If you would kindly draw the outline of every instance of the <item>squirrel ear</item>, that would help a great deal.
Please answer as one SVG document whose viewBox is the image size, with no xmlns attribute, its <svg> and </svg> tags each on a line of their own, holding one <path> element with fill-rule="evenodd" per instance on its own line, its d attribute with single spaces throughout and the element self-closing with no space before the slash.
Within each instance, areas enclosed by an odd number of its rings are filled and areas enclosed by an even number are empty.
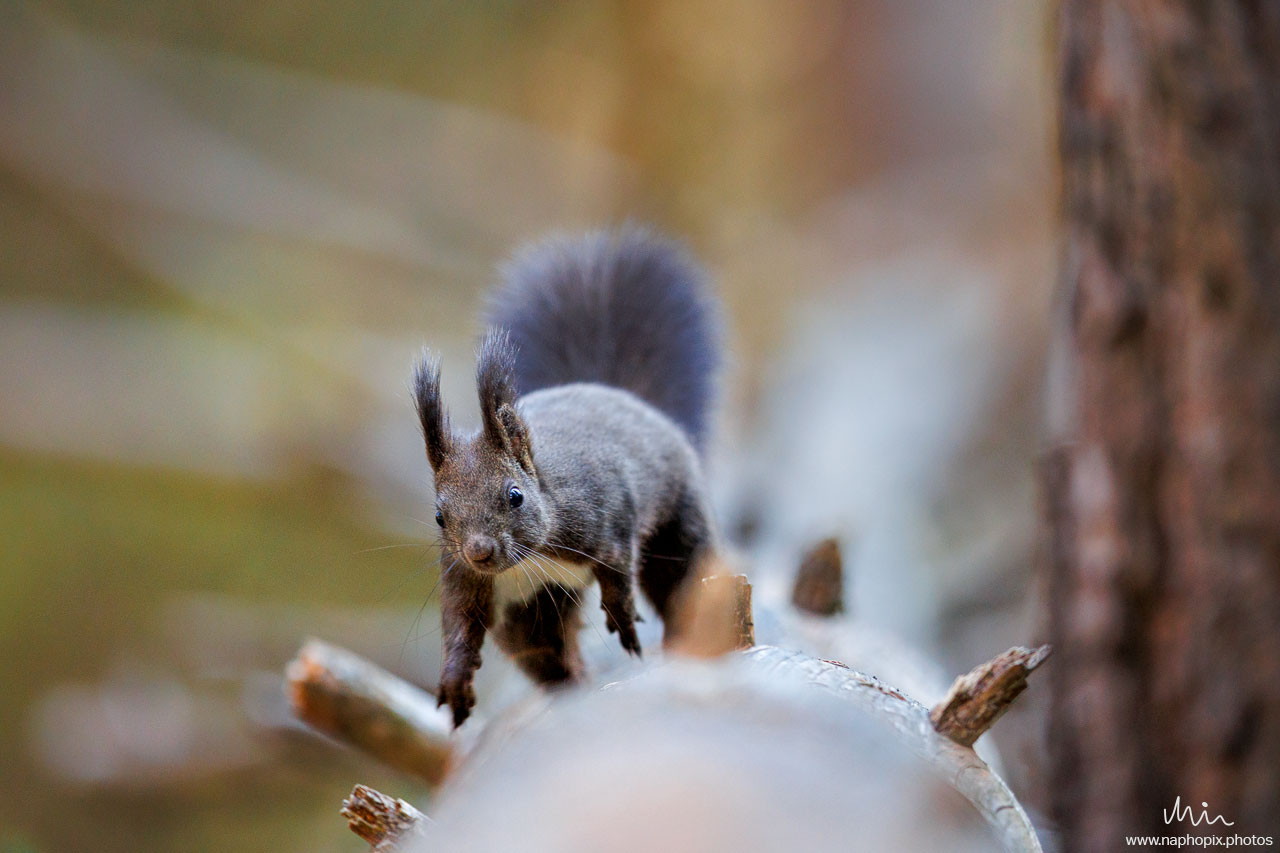
<svg viewBox="0 0 1280 853">
<path fill-rule="evenodd" d="M 498 414 L 501 407 L 513 405 L 516 395 L 514 378 L 515 362 L 515 352 L 506 331 L 492 328 L 486 335 L 481 345 L 477 367 L 477 387 L 485 437 L 496 449 L 506 450 L 505 428 Z"/>
<path fill-rule="evenodd" d="M 515 347 L 506 331 L 494 328 L 487 333 L 480 349 L 477 372 L 477 383 L 485 437 L 495 449 L 513 456 L 520 466 L 532 474 L 534 470 L 531 448 L 527 428 L 514 406 L 517 393 L 515 379 Z"/>
<path fill-rule="evenodd" d="M 506 439 L 506 447 L 521 467 L 530 475 L 535 475 L 532 450 L 527 427 L 512 405 L 504 404 L 499 409 L 497 413 Z"/>
<path fill-rule="evenodd" d="M 412 390 L 425 441 L 427 456 L 433 471 L 437 471 L 452 448 L 452 436 L 448 418 L 444 410 L 440 392 L 440 370 L 439 359 L 424 350 L 415 364 Z"/>
</svg>

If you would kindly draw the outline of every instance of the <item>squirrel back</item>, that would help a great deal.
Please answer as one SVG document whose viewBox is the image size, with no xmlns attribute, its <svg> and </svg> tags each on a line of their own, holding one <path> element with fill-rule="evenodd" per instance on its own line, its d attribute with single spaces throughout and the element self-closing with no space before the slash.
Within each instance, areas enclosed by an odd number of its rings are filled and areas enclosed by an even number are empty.
<svg viewBox="0 0 1280 853">
<path fill-rule="evenodd" d="M 666 414 L 684 429 L 695 448 L 702 449 L 709 427 L 714 381 L 720 358 L 720 320 L 700 269 L 679 245 L 644 228 L 629 226 L 574 237 L 556 236 L 525 248 L 505 267 L 503 284 L 493 293 L 486 319 L 489 326 L 506 329 L 518 354 L 513 369 L 519 396 L 548 387 L 578 382 L 595 382 L 628 390 Z"/>
</svg>

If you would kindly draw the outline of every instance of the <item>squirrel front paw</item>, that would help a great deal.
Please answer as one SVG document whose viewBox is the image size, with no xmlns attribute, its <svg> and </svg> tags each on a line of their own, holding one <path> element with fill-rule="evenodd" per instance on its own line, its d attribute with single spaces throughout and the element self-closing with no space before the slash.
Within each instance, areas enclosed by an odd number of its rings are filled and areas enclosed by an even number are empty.
<svg viewBox="0 0 1280 853">
<path fill-rule="evenodd" d="M 452 712 L 454 729 L 460 727 L 469 715 L 476 702 L 473 681 L 473 673 L 469 671 L 447 671 L 442 676 L 437 695 L 438 702 L 437 708 L 448 704 Z"/>
<path fill-rule="evenodd" d="M 628 613 L 621 619 L 616 619 L 613 611 L 606 609 L 606 622 L 607 630 L 611 633 L 618 633 L 621 645 L 627 652 L 638 657 L 642 657 L 642 652 L 635 627 L 635 618 L 633 614 Z"/>
</svg>

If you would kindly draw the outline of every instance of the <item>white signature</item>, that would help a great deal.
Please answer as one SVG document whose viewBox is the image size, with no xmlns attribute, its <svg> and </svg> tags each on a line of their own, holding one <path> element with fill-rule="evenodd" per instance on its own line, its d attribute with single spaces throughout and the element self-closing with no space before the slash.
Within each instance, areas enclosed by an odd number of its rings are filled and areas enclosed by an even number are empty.
<svg viewBox="0 0 1280 853">
<path fill-rule="evenodd" d="M 1166 824 L 1172 823 L 1175 819 L 1179 821 L 1189 821 L 1194 826 L 1198 826 L 1203 822 L 1209 825 L 1220 822 L 1227 826 L 1235 825 L 1233 821 L 1228 821 L 1221 815 L 1210 817 L 1207 810 L 1207 802 L 1200 803 L 1204 810 L 1196 817 L 1191 806 L 1182 806 L 1180 795 L 1175 800 L 1172 811 L 1164 810 L 1164 819 Z"/>
</svg>

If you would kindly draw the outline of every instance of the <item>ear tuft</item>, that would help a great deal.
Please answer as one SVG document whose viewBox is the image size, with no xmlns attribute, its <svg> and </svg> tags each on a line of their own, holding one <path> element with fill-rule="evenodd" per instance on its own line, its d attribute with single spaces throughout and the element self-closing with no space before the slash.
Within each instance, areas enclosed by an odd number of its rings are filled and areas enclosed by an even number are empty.
<svg viewBox="0 0 1280 853">
<path fill-rule="evenodd" d="M 427 456 L 433 470 L 437 471 L 452 448 L 452 435 L 447 415 L 444 410 L 440 389 L 440 363 L 438 357 L 424 349 L 415 363 L 412 382 L 412 393 L 424 436 Z"/>
<path fill-rule="evenodd" d="M 500 408 L 513 406 L 517 395 L 515 384 L 515 349 L 506 330 L 494 328 L 488 331 L 481 345 L 477 369 L 477 383 L 484 435 L 489 442 L 499 449 L 507 449 L 507 436 L 499 412 Z"/>
<path fill-rule="evenodd" d="M 478 359 L 477 382 L 485 437 L 493 447 L 511 456 L 530 474 L 534 473 L 532 454 L 527 428 L 515 408 L 515 401 L 518 394 L 515 377 L 516 349 L 505 329 L 489 329 L 482 343 Z"/>
</svg>

